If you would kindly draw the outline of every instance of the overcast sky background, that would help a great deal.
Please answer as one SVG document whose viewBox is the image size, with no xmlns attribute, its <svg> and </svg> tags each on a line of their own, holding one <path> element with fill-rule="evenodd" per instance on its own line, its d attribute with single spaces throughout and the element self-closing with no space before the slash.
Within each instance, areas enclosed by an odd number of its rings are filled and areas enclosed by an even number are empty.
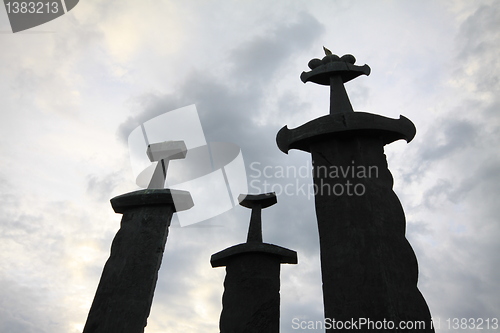
<svg viewBox="0 0 500 333">
<path fill-rule="evenodd" d="M 127 135 L 142 122 L 173 109 L 196 103 L 207 141 L 231 142 L 241 147 L 249 180 L 265 180 L 248 166 L 301 166 L 310 164 L 310 155 L 296 150 L 284 155 L 275 144 L 276 133 L 284 124 L 291 128 L 328 113 L 329 88 L 299 81 L 310 59 L 323 56 L 323 44 L 339 56 L 351 52 L 359 65 L 368 64 L 373 72 L 345 84 L 354 109 L 396 118 L 401 114 L 414 121 L 418 133 L 410 145 L 401 140 L 385 147 L 389 165 L 395 180 L 394 188 L 406 212 L 408 238 L 419 260 L 419 285 L 434 318 L 440 320 L 444 332 L 447 318 L 500 318 L 499 266 L 500 102 L 500 4 L 496 1 L 184 1 L 86 0 L 61 18 L 23 32 L 12 34 L 5 9 L 0 10 L 0 332 L 21 333 L 41 332 L 54 333 L 81 332 L 122 215 L 114 214 L 108 199 L 138 189 L 134 182 L 127 147 Z M 218 332 L 225 268 L 211 269 L 210 254 L 246 240 L 250 210 L 241 206 L 194 227 L 181 228 L 173 219 L 146 332 Z M 318 239 L 313 199 L 299 193 L 278 196 L 278 204 L 263 211 L 263 240 L 298 251 L 299 264 L 281 266 L 281 332 L 292 333 L 292 319 L 320 320 L 323 316 Z M 267 178 L 274 184 L 296 183 L 294 178 Z M 311 184 L 310 176 L 298 179 L 301 184 Z"/>
</svg>

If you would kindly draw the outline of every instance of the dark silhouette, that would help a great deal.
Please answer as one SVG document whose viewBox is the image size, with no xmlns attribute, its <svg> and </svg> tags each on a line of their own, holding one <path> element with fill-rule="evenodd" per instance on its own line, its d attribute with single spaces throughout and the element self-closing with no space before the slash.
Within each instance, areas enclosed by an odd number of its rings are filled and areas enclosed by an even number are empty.
<svg viewBox="0 0 500 333">
<path fill-rule="evenodd" d="M 272 193 L 257 195 L 240 195 L 239 200 L 241 205 L 252 209 L 247 242 L 233 246 L 211 256 L 212 267 L 226 267 L 226 277 L 224 283 L 225 290 L 222 301 L 223 305 L 219 326 L 221 333 L 264 333 L 279 333 L 280 305 L 280 264 L 286 263 L 291 264 L 297 264 L 297 256 L 296 252 L 279 246 L 262 242 L 261 215 L 261 209 L 271 206 L 277 202 L 276 195 Z"/>
<path fill-rule="evenodd" d="M 371 69 L 366 65 L 356 67 L 353 55 L 336 56 L 325 49 L 327 55 L 322 59 L 314 59 L 309 62 L 310 71 L 302 73 L 301 78 L 304 83 L 309 81 L 322 85 L 330 85 L 330 114 L 313 120 L 295 129 L 282 128 L 277 135 L 277 145 L 285 154 L 290 149 L 299 149 L 312 154 L 316 212 L 319 232 L 325 320 L 334 325 L 330 331 L 350 331 L 357 328 L 363 331 L 392 332 L 411 331 L 434 332 L 428 307 L 417 287 L 418 272 L 417 259 L 405 236 L 406 221 L 402 207 L 392 188 L 393 182 L 384 153 L 384 146 L 400 138 L 410 142 L 416 133 L 413 123 L 402 115 L 398 120 L 363 112 L 354 112 L 343 84 L 363 74 L 369 75 Z M 359 327 L 361 319 L 365 324 Z"/>
<path fill-rule="evenodd" d="M 84 329 L 83 333 L 143 333 L 149 315 L 160 267 L 168 235 L 168 229 L 174 212 L 188 209 L 194 206 L 190 194 L 186 191 L 163 189 L 168 161 L 174 158 L 183 158 L 185 154 L 185 145 L 181 142 L 167 142 L 148 146 L 147 153 L 152 161 L 160 161 L 150 185 L 158 187 L 128 193 L 111 199 L 111 204 L 115 212 L 123 214 L 120 228 L 112 243 L 110 256 L 105 265 Z"/>
</svg>

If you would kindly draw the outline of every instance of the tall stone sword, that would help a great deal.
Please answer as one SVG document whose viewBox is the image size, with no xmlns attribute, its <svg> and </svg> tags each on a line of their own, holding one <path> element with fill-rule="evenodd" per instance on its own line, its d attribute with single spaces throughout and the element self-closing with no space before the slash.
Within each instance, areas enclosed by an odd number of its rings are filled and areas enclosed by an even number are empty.
<svg viewBox="0 0 500 333">
<path fill-rule="evenodd" d="M 226 267 L 226 277 L 224 283 L 225 290 L 222 301 L 223 308 L 220 318 L 220 333 L 246 332 L 253 333 L 279 333 L 280 305 L 280 265 L 284 263 L 297 264 L 297 252 L 275 245 L 262 242 L 261 209 L 275 204 L 277 200 L 275 193 L 256 195 L 239 195 L 240 205 L 252 209 L 248 233 L 247 242 L 230 247 L 222 251 L 212 255 L 211 260 L 212 267 Z"/>
<path fill-rule="evenodd" d="M 309 62 L 310 72 L 302 72 L 301 79 L 304 83 L 309 81 L 322 85 L 330 85 L 330 114 L 313 120 L 295 129 L 282 128 L 277 135 L 277 146 L 286 153 L 291 149 L 299 149 L 312 154 L 316 213 L 319 232 L 325 318 L 350 324 L 355 320 L 360 330 L 371 331 L 400 332 L 399 325 L 407 323 L 426 326 L 410 331 L 433 332 L 429 308 L 417 287 L 418 273 L 417 259 L 405 236 L 406 221 L 401 204 L 392 189 L 393 181 L 384 153 L 384 145 L 400 139 L 411 141 L 417 131 L 410 120 L 402 116 L 398 120 L 364 112 L 354 112 L 344 87 L 345 83 L 363 74 L 369 76 L 370 68 L 366 65 L 356 67 L 353 55 L 336 56 L 328 53 L 323 59 L 314 59 Z M 339 325 L 331 328 L 336 331 L 343 331 Z M 366 325 L 360 327 L 359 319 Z M 346 333 L 350 327 L 343 326 Z"/>
<path fill-rule="evenodd" d="M 186 148 L 183 141 L 169 141 L 148 146 L 147 153 L 151 161 L 159 161 L 151 182 L 149 188 L 121 195 L 111 199 L 111 204 L 115 212 L 123 214 L 120 228 L 112 243 L 110 256 L 105 265 L 102 274 L 84 329 L 83 333 L 142 333 L 147 323 L 163 254 L 173 213 L 191 208 L 194 204 L 188 191 L 164 189 L 164 183 L 169 159 L 182 158 L 186 155 Z"/>
</svg>

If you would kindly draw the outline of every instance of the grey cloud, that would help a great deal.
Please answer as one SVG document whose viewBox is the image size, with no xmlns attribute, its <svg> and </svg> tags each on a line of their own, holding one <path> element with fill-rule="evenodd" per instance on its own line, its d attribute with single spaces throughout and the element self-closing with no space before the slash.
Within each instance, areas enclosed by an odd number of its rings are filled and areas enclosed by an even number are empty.
<svg viewBox="0 0 500 333">
<path fill-rule="evenodd" d="M 0 235 L 4 238 L 8 238 L 17 242 L 26 237 L 35 237 L 37 233 L 43 231 L 42 224 L 43 217 L 40 215 L 35 216 L 21 211 L 20 207 L 22 200 L 18 195 L 12 193 L 9 187 L 13 186 L 10 182 L 4 179 L 0 179 L 0 210 L 2 213 L 0 219 Z"/>
<path fill-rule="evenodd" d="M 361 82 L 349 89 L 349 96 L 351 103 L 353 106 L 354 110 L 361 111 L 357 106 L 360 105 L 366 105 L 370 98 L 370 88 L 362 82 Z"/>
<path fill-rule="evenodd" d="M 500 181 L 500 163 L 496 159 L 489 160 L 483 156 L 477 156 L 474 162 L 479 162 L 467 171 L 464 170 L 464 177 L 459 179 L 441 179 L 436 181 L 434 185 L 424 193 L 424 202 L 427 208 L 433 209 L 438 207 L 446 202 L 456 204 L 477 202 L 485 204 L 487 203 L 493 205 L 487 208 L 497 212 L 495 201 L 500 195 L 500 191 L 497 185 Z M 487 162 L 482 164 L 480 160 L 484 160 Z"/>
<path fill-rule="evenodd" d="M 473 232 L 469 232 L 450 238 L 451 242 L 437 255 L 442 258 L 439 263 L 432 263 L 435 268 L 433 273 L 434 279 L 429 288 L 436 290 L 447 305 L 439 307 L 445 316 L 463 318 L 491 318 L 496 316 L 499 300 L 491 291 L 495 289 L 494 282 L 498 280 L 498 269 L 490 269 L 499 265 L 496 256 L 500 247 L 497 241 L 493 239 L 489 240 Z"/>
<path fill-rule="evenodd" d="M 156 96 L 148 95 L 139 98 L 140 105 L 144 107 L 144 111 L 136 116 L 128 118 L 119 128 L 119 136 L 125 140 L 133 129 L 145 121 L 169 111 L 191 104 L 196 104 L 205 135 L 213 141 L 227 139 L 237 139 L 238 136 L 235 129 L 247 132 L 249 119 L 258 104 L 259 99 L 254 91 L 239 91 L 229 86 L 223 84 L 216 78 L 209 74 L 193 71 L 180 85 L 175 95 Z M 234 140 L 235 144 L 241 140 Z"/>
<path fill-rule="evenodd" d="M 233 72 L 244 79 L 250 78 L 252 80 L 266 82 L 271 78 L 273 74 L 287 59 L 293 55 L 295 56 L 303 50 L 306 49 L 315 42 L 315 40 L 323 34 L 325 30 L 324 26 L 319 23 L 316 18 L 305 12 L 301 12 L 298 17 L 297 21 L 292 23 L 285 23 L 269 31 L 263 36 L 254 37 L 249 41 L 243 41 L 239 47 L 231 52 L 231 58 L 234 68 Z"/>
<path fill-rule="evenodd" d="M 263 221 L 265 234 L 264 239 L 266 242 L 275 243 L 299 252 L 299 258 L 310 257 L 319 253 L 319 242 L 313 198 L 309 200 L 304 196 L 297 194 L 289 196 L 282 192 L 278 199 L 277 207 L 273 209 L 273 207 L 268 208 L 269 212 Z M 278 181 L 270 180 L 271 184 L 279 184 Z M 295 180 L 289 180 L 291 184 L 295 184 Z M 285 186 L 288 182 L 281 182 Z M 307 184 L 310 183 L 306 181 L 301 183 Z"/>
<path fill-rule="evenodd" d="M 481 105 L 477 102 L 475 107 L 472 108 L 477 110 L 481 109 L 482 113 L 481 112 L 481 117 L 488 120 L 490 124 L 494 123 L 495 126 L 496 124 L 495 133 L 499 133 L 498 129 L 500 128 L 500 117 L 498 117 L 498 112 L 500 109 L 500 99 L 497 99 L 488 105 Z M 497 95 L 494 96 L 498 96 L 498 93 Z"/>
<path fill-rule="evenodd" d="M 459 34 L 458 44 L 460 51 L 458 58 L 464 59 L 472 57 L 480 57 L 493 48 L 497 48 L 499 44 L 495 44 L 500 36 L 500 32 L 498 30 L 498 24 L 500 16 L 500 9 L 494 5 L 481 5 L 477 10 L 464 21 L 460 27 Z"/>
<path fill-rule="evenodd" d="M 115 172 L 110 174 L 100 177 L 96 175 L 87 175 L 87 193 L 92 196 L 97 200 L 102 201 L 106 200 L 110 198 L 113 190 L 117 187 L 120 182 L 123 182 L 123 180 L 120 176 L 119 177 L 120 173 Z"/>
<path fill-rule="evenodd" d="M 441 160 L 445 158 L 449 158 L 452 153 L 465 148 L 474 144 L 478 133 L 478 128 L 473 124 L 466 121 L 455 119 L 447 119 L 447 120 L 437 124 L 427 134 L 428 142 L 437 142 L 441 132 L 444 137 L 443 143 L 438 143 L 426 148 L 422 153 L 421 156 L 423 160 L 432 161 Z M 428 136 L 438 136 L 434 140 Z"/>
<path fill-rule="evenodd" d="M 474 14 L 468 17 L 461 26 L 458 38 L 459 49 L 456 61 L 457 63 L 456 75 L 465 76 L 469 80 L 474 82 L 477 91 L 498 91 L 500 87 L 498 56 L 500 41 L 500 31 L 498 28 L 498 22 L 500 22 L 500 8 L 496 5 L 482 5 L 476 10 Z M 475 62 L 479 63 L 479 67 L 472 70 L 475 74 L 471 77 L 467 71 L 470 71 L 469 63 L 474 64 Z"/>
<path fill-rule="evenodd" d="M 494 203 L 500 195 L 500 192 L 497 185 L 500 181 L 500 165 L 496 162 L 491 164 L 481 165 L 477 168 L 469 170 L 470 171 L 464 174 L 464 178 L 458 179 L 440 179 L 436 181 L 434 185 L 425 192 L 423 196 L 423 203 L 429 209 L 433 210 L 441 207 L 447 204 L 458 204 L 471 203 L 475 202 L 485 204 L 487 203 L 492 204 L 487 210 L 497 211 L 496 206 Z"/>
<path fill-rule="evenodd" d="M 301 326 L 307 328 L 310 324 L 311 321 L 315 323 L 323 321 L 323 308 L 316 303 L 310 302 L 305 302 L 299 299 L 296 300 L 298 301 L 287 304 L 282 304 L 282 313 L 286 313 L 288 316 L 281 318 L 281 327 L 283 332 L 295 332 L 293 331 L 303 332 L 303 330 L 298 330 Z M 325 332 L 325 329 L 318 325 L 319 326 L 309 326 L 312 329 L 307 329 L 307 332 Z M 314 330 L 312 327 L 319 328 Z"/>
<path fill-rule="evenodd" d="M 232 55 L 227 60 L 233 64 L 227 76 L 237 83 L 235 87 L 232 83 L 224 83 L 225 78 L 210 72 L 210 70 L 194 70 L 181 81 L 175 94 L 162 96 L 146 95 L 137 99 L 138 104 L 143 107 L 143 112 L 128 119 L 119 127 L 119 137 L 125 139 L 132 130 L 141 123 L 153 117 L 174 109 L 191 104 L 196 104 L 200 115 L 205 133 L 214 141 L 227 140 L 238 143 L 255 132 L 248 126 L 256 115 L 261 111 L 259 107 L 263 100 L 266 86 L 272 85 L 271 78 L 274 72 L 281 68 L 292 55 L 297 54 L 298 50 L 305 48 L 316 40 L 324 30 L 320 23 L 308 13 L 302 12 L 295 23 L 284 23 L 271 30 L 264 36 L 259 36 L 249 42 L 245 42 L 228 52 Z"/>
<path fill-rule="evenodd" d="M 500 138 L 498 134 L 499 124 L 498 112 L 500 104 L 499 95 L 498 63 L 497 58 L 500 49 L 498 23 L 500 19 L 498 6 L 481 6 L 464 21 L 456 38 L 457 54 L 450 64 L 453 74 L 447 78 L 463 85 L 454 98 L 455 105 L 447 102 L 443 105 L 452 105 L 449 110 L 443 110 L 445 116 L 436 120 L 427 131 L 418 135 L 415 143 L 428 142 L 420 147 L 416 155 L 410 177 L 404 178 L 409 182 L 416 180 L 433 184 L 422 196 L 422 202 L 409 210 L 412 214 L 423 214 L 418 219 L 425 222 L 407 221 L 407 235 L 418 257 L 420 269 L 419 282 L 434 316 L 441 316 L 441 325 L 448 318 L 482 318 L 495 317 L 499 307 L 498 297 L 492 291 L 500 273 L 498 269 L 499 231 L 497 222 L 500 211 L 498 206 L 500 169 L 498 149 Z"/>
<path fill-rule="evenodd" d="M 230 141 L 234 143 L 239 144 L 247 138 L 252 135 L 251 125 L 253 125 L 251 119 L 262 100 L 259 91 L 251 90 L 244 90 L 240 91 L 237 87 L 232 87 L 222 84 L 217 79 L 207 76 L 202 76 L 195 72 L 188 80 L 184 87 L 184 99 L 192 101 L 196 104 L 207 140 L 212 141 Z"/>
<path fill-rule="evenodd" d="M 443 179 L 439 179 L 432 187 L 425 192 L 423 196 L 424 198 L 424 205 L 429 209 L 435 209 L 436 207 L 440 207 L 443 203 L 443 201 L 446 201 L 449 194 L 451 190 L 452 185 L 450 181 Z"/>
<path fill-rule="evenodd" d="M 499 137 L 495 132 L 489 133 L 486 129 L 493 124 L 498 128 L 498 121 L 496 116 L 500 102 L 495 92 L 500 88 L 498 76 L 498 63 L 496 59 L 500 48 L 500 33 L 497 27 L 500 20 L 500 11 L 498 6 L 490 6 L 482 5 L 470 16 L 463 23 L 456 38 L 458 51 L 456 57 L 453 61 L 452 66 L 455 70 L 453 75 L 455 79 L 472 82 L 478 91 L 492 91 L 493 100 L 489 103 L 481 99 L 479 95 L 464 95 L 460 106 L 454 108 L 449 114 L 457 115 L 461 114 L 474 113 L 476 116 L 474 121 L 449 118 L 437 120 L 433 126 L 424 135 L 423 141 L 438 143 L 421 149 L 419 154 L 424 163 L 417 167 L 418 172 L 428 168 L 430 164 L 452 158 L 452 154 L 466 150 L 470 152 L 469 148 L 476 148 L 475 154 L 484 154 L 488 151 L 477 149 L 480 142 L 495 140 Z M 440 135 L 444 137 L 442 142 L 439 141 Z"/>
<path fill-rule="evenodd" d="M 426 235 L 430 233 L 431 231 L 429 227 L 427 222 L 419 221 L 407 221 L 406 226 L 406 230 L 407 238 L 409 234 L 413 239 L 415 236 L 422 235 Z"/>
<path fill-rule="evenodd" d="M 144 94 L 144 95 L 134 98 L 134 101 L 142 111 L 137 115 L 128 117 L 123 123 L 119 125 L 117 135 L 123 142 L 127 142 L 128 136 L 131 132 L 134 129 L 141 124 L 148 120 L 171 110 L 173 110 L 189 104 L 183 104 L 176 95 L 171 95 L 159 96 L 152 94 Z"/>
<path fill-rule="evenodd" d="M 0 288 L 0 331 L 12 333 L 59 333 L 68 332 L 69 327 L 63 323 L 66 316 L 64 309 L 57 302 L 51 303 L 52 298 L 47 295 L 47 291 L 38 286 L 32 287 L 28 287 L 14 281 L 3 278 L 0 281 L 1 290 Z M 51 328 L 49 332 L 48 328 Z"/>
<path fill-rule="evenodd" d="M 289 90 L 285 90 L 279 97 L 277 101 L 277 110 L 275 111 L 274 118 L 277 119 L 290 119 L 289 116 L 296 115 L 302 118 L 304 113 L 308 112 L 312 108 L 312 104 L 306 101 L 302 100 L 297 96 L 296 92 Z M 282 127 L 284 124 L 279 122 L 278 126 Z"/>
</svg>

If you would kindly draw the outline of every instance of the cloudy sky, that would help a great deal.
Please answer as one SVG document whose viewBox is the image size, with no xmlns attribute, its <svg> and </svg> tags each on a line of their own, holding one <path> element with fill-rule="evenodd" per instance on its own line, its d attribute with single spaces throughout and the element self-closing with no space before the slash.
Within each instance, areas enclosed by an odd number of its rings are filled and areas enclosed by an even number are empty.
<svg viewBox="0 0 500 333">
<path fill-rule="evenodd" d="M 276 133 L 284 124 L 291 128 L 328 113 L 328 89 L 298 79 L 310 59 L 323 56 L 323 44 L 339 56 L 351 52 L 359 65 L 368 64 L 373 72 L 345 84 L 354 109 L 397 118 L 401 114 L 414 121 L 418 133 L 410 145 L 402 141 L 386 146 L 386 154 L 407 219 L 407 236 L 419 259 L 419 286 L 441 331 L 447 331 L 447 318 L 500 318 L 499 268 L 500 164 L 500 61 L 500 4 L 495 1 L 237 1 L 184 1 L 86 0 L 62 17 L 24 32 L 12 34 L 5 9 L 0 9 L 0 331 L 15 333 L 76 333 L 82 330 L 121 215 L 114 214 L 108 199 L 137 189 L 129 157 L 128 136 L 139 124 L 166 112 L 195 103 L 206 140 L 233 143 L 241 148 L 248 181 L 256 180 L 250 192 L 264 191 L 263 180 L 276 184 L 311 184 L 311 177 L 265 177 L 259 169 L 309 165 L 310 155 L 296 150 L 284 155 L 275 144 Z M 241 206 L 195 226 L 182 228 L 175 217 L 170 232 L 146 332 L 217 332 L 225 270 L 210 268 L 210 255 L 227 247 L 245 241 L 250 211 Z M 292 319 L 320 320 L 323 316 L 318 239 L 313 199 L 300 192 L 278 196 L 278 204 L 263 211 L 263 240 L 298 251 L 299 264 L 281 266 L 281 332 L 292 333 Z"/>
</svg>

